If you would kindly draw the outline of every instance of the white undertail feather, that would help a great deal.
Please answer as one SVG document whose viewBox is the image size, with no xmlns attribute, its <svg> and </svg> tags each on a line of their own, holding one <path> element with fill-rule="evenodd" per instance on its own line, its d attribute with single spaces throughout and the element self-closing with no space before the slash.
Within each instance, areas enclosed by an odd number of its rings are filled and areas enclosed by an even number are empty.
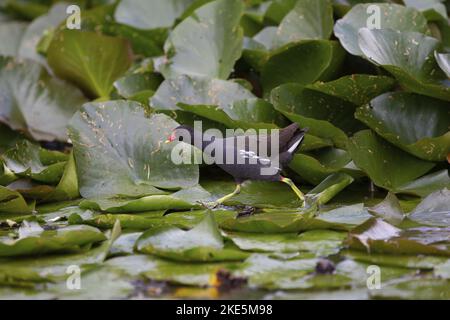
<svg viewBox="0 0 450 320">
<path fill-rule="evenodd" d="M 288 150 L 289 153 L 294 153 L 297 148 L 303 140 L 304 138 L 304 136 L 301 136 L 298 140 L 298 141 L 293 144 Z"/>
</svg>

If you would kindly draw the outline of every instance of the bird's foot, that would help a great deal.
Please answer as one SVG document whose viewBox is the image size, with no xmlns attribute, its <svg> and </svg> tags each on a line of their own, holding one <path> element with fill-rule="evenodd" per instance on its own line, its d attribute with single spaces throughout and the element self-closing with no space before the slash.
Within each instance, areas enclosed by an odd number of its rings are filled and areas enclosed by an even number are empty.
<svg viewBox="0 0 450 320">
<path fill-rule="evenodd" d="M 241 218 L 246 217 L 253 215 L 256 211 L 256 207 L 246 206 L 243 208 L 238 213 L 237 218 Z"/>
</svg>

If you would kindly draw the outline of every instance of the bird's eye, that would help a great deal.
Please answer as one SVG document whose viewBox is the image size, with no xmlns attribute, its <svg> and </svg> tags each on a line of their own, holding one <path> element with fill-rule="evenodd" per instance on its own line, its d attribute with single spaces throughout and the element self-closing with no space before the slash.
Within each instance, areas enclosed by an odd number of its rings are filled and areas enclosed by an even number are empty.
<svg viewBox="0 0 450 320">
<path fill-rule="evenodd" d="M 183 136 L 180 136 L 179 139 L 179 141 L 183 141 L 184 137 L 183 139 Z"/>
</svg>

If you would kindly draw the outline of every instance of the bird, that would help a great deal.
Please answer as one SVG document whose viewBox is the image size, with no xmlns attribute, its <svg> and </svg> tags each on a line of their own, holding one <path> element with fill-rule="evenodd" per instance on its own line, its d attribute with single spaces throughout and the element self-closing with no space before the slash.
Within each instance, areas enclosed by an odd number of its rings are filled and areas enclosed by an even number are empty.
<svg viewBox="0 0 450 320">
<path fill-rule="evenodd" d="M 190 126 L 186 125 L 181 125 L 175 128 L 165 143 L 170 143 L 176 141 L 184 142 L 197 147 L 214 159 L 214 164 L 229 174 L 234 178 L 236 185 L 235 191 L 215 201 L 213 207 L 221 205 L 241 192 L 241 186 L 244 182 L 249 180 L 258 181 L 278 181 L 287 184 L 299 198 L 305 207 L 305 196 L 294 183 L 292 180 L 282 175 L 283 169 L 289 165 L 298 149 L 300 148 L 307 132 L 308 128 L 301 129 L 297 123 L 294 123 L 278 131 L 278 150 L 272 150 L 275 135 L 271 134 L 257 134 L 240 136 L 234 136 L 225 138 L 221 138 L 207 135 L 202 132 L 198 132 Z M 200 145 L 196 145 L 195 137 L 201 137 Z M 218 150 L 223 151 L 219 154 Z"/>
</svg>

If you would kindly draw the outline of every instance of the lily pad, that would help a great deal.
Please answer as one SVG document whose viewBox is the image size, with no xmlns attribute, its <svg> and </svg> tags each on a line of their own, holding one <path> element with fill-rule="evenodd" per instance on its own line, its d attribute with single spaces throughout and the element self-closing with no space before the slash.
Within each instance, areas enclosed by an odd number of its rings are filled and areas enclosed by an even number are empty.
<svg viewBox="0 0 450 320">
<path fill-rule="evenodd" d="M 307 154 L 303 154 L 299 153 L 294 156 L 294 158 L 290 164 L 290 168 L 311 184 L 316 185 L 320 184 L 327 177 L 332 174 L 342 170 L 351 162 L 351 158 L 345 150 L 330 148 L 325 148 L 323 149 L 317 150 Z"/>
<path fill-rule="evenodd" d="M 286 45 L 272 52 L 271 53 L 261 72 L 261 81 L 264 89 L 265 95 L 269 95 L 272 89 L 286 83 L 297 83 L 301 85 L 311 84 L 319 80 L 327 81 L 331 79 L 338 70 L 344 58 L 344 52 L 337 42 L 323 40 L 306 40 L 300 42 Z"/>
<path fill-rule="evenodd" d="M 407 31 L 413 31 L 423 33 L 427 33 L 428 29 L 426 18 L 420 12 L 413 8 L 407 8 L 401 5 L 377 3 L 376 5 L 380 12 L 380 28 L 387 29 L 397 30 L 402 32 Z M 364 55 L 360 49 L 358 43 L 358 33 L 361 28 L 366 28 L 371 17 L 374 17 L 373 12 L 367 11 L 372 4 L 357 4 L 341 19 L 337 21 L 334 30 L 335 35 L 340 40 L 343 47 L 350 53 L 354 55 Z"/>
<path fill-rule="evenodd" d="M 40 140 L 52 141 L 56 139 L 62 141 L 67 141 L 66 127 L 68 122 L 72 116 L 81 106 L 86 101 L 81 92 L 67 83 L 55 78 L 51 78 L 43 68 L 38 63 L 30 61 L 18 62 L 10 59 L 7 64 L 0 70 L 0 99 L 2 102 L 2 108 L 0 111 L 0 121 L 5 123 L 14 130 L 18 130 L 25 131 L 35 139 Z"/>
<path fill-rule="evenodd" d="M 381 290 L 375 292 L 371 292 L 371 296 L 375 299 L 393 299 L 416 300 L 448 300 L 450 297 L 450 285 L 449 281 L 439 279 L 421 278 L 417 278 L 415 279 L 406 279 L 402 281 L 390 283 Z"/>
<path fill-rule="evenodd" d="M 177 261 L 172 261 L 163 259 L 148 255 L 130 255 L 132 256 L 119 257 L 111 259 L 106 262 L 107 265 L 118 269 L 132 276 L 140 275 L 148 279 L 160 281 L 167 281 L 174 284 L 180 284 L 192 286 L 208 286 L 214 281 L 215 275 L 218 271 L 223 269 L 224 265 L 220 263 L 192 263 Z"/>
<path fill-rule="evenodd" d="M 199 202 L 208 200 L 210 196 L 209 193 L 199 187 L 189 189 L 185 189 L 169 195 L 152 195 L 137 199 L 116 198 L 104 199 L 96 199 L 84 200 L 80 203 L 80 207 L 87 209 L 99 210 L 112 213 L 129 212 L 140 212 L 171 209 L 184 210 L 201 207 L 200 206 Z"/>
<path fill-rule="evenodd" d="M 370 105 L 358 109 L 355 115 L 357 119 L 362 121 L 384 138 L 393 144 L 410 153 L 422 159 L 432 161 L 441 161 L 445 160 L 450 152 L 450 111 L 446 102 L 418 95 L 401 92 L 389 93 L 380 96 L 371 101 Z M 426 126 L 423 122 L 423 119 L 427 119 Z"/>
<path fill-rule="evenodd" d="M 249 129 L 274 129 L 285 124 L 281 115 L 273 107 L 270 103 L 264 100 L 255 98 L 246 100 L 236 101 L 232 106 L 223 108 L 214 106 L 197 106 L 178 104 L 178 106 L 184 110 L 214 121 L 216 121 L 223 124 L 229 128 L 233 128 L 246 130 Z"/>
<path fill-rule="evenodd" d="M 322 205 L 327 203 L 348 186 L 353 183 L 354 180 L 352 176 L 348 175 L 348 174 L 340 172 L 331 174 L 326 178 L 318 185 L 307 193 L 307 202 L 312 202 L 318 205 Z"/>
<path fill-rule="evenodd" d="M 434 228 L 428 227 L 416 228 L 412 228 L 404 230 L 399 229 L 379 219 L 371 219 L 354 229 L 350 234 L 347 243 L 351 248 L 361 250 L 367 250 L 374 253 L 403 254 L 409 255 L 414 254 L 420 254 L 442 256 L 450 256 L 449 228 Z"/>
<path fill-rule="evenodd" d="M 54 37 L 48 49 L 47 55 L 49 64 L 57 76 L 70 81 L 82 88 L 86 93 L 94 97 L 98 97 L 107 98 L 112 90 L 114 81 L 124 74 L 131 64 L 131 58 L 129 45 L 126 40 L 102 35 L 92 32 L 73 30 L 61 30 Z"/>
<path fill-rule="evenodd" d="M 211 79 L 202 77 L 182 75 L 175 78 L 164 81 L 160 86 L 152 98 L 150 103 L 151 107 L 157 110 L 179 110 L 178 104 L 182 103 L 184 105 L 218 106 L 224 109 L 231 108 L 233 104 L 237 101 L 256 98 L 253 94 L 244 87 L 235 82 L 216 79 Z"/>
<path fill-rule="evenodd" d="M 73 212 L 68 218 L 69 224 L 74 225 L 81 224 L 85 224 L 102 229 L 110 229 L 119 220 L 122 229 L 135 230 L 146 230 L 166 224 L 163 221 L 163 215 L 166 210 L 149 212 L 149 214 L 144 213 L 140 214 L 115 214 L 99 213 L 89 210 L 81 210 L 84 212 Z"/>
<path fill-rule="evenodd" d="M 98 197 L 130 196 L 132 197 L 165 193 L 155 187 L 172 189 L 195 186 L 198 181 L 198 167 L 194 165 L 175 165 L 171 159 L 171 147 L 163 143 L 178 123 L 163 115 L 155 115 L 147 117 L 144 109 L 139 103 L 120 101 L 110 101 L 103 103 L 95 103 L 85 104 L 81 111 L 76 114 L 72 120 L 69 129 L 70 135 L 74 145 L 74 151 L 79 177 L 81 195 L 87 198 Z"/>
<path fill-rule="evenodd" d="M 378 137 L 371 130 L 365 130 L 356 134 L 350 141 L 348 145 L 348 150 L 354 161 L 357 166 L 366 172 L 376 185 L 390 190 L 394 190 L 398 187 L 410 182 L 431 170 L 435 165 L 434 163 L 425 161 L 417 158 L 395 147 Z"/>
<path fill-rule="evenodd" d="M 34 283 L 51 282 L 66 280 L 68 267 L 78 265 L 82 271 L 88 270 L 94 266 L 100 264 L 106 259 L 111 246 L 120 234 L 120 224 L 117 223 L 112 230 L 107 240 L 102 242 L 97 246 L 88 251 L 56 255 L 50 255 L 42 256 L 37 259 L 34 257 L 15 257 L 12 259 L 5 258 L 1 260 L 0 269 L 0 283 L 12 285 L 29 285 Z"/>
<path fill-rule="evenodd" d="M 224 204 L 229 205 L 247 205 L 256 207 L 269 208 L 279 207 L 288 208 L 296 208 L 301 207 L 302 203 L 290 188 L 290 187 L 280 182 L 247 181 L 242 184 L 241 193 L 230 199 Z M 235 188 L 235 183 L 231 180 L 226 181 L 214 180 L 207 180 L 205 181 L 201 181 L 201 185 L 209 192 L 210 192 L 213 198 L 218 199 L 232 192 Z"/>
<path fill-rule="evenodd" d="M 354 260 L 363 262 L 374 265 L 380 265 L 397 267 L 414 269 L 431 270 L 447 261 L 449 259 L 446 257 L 436 256 L 414 255 L 399 255 L 379 254 L 371 252 L 367 253 L 362 251 L 350 250 L 342 252 L 342 254 L 348 257 L 350 257 Z"/>
<path fill-rule="evenodd" d="M 443 190 L 435 192 L 431 194 L 427 197 L 408 215 L 408 218 L 414 221 L 423 225 L 442 227 L 450 227 L 450 189 L 443 189 Z"/>
<path fill-rule="evenodd" d="M 285 84 L 273 90 L 271 94 L 271 101 L 276 109 L 292 121 L 297 123 L 302 127 L 308 127 L 310 133 L 316 136 L 333 141 L 338 148 L 346 148 L 346 143 L 348 138 L 344 131 L 330 122 L 346 124 L 353 124 L 354 120 L 345 115 L 352 112 L 356 108 L 351 104 L 347 103 L 340 99 L 309 90 L 302 86 L 297 84 Z"/>
<path fill-rule="evenodd" d="M 307 86 L 308 89 L 318 91 L 331 96 L 337 97 L 343 100 L 354 104 L 360 106 L 370 102 L 374 98 L 381 94 L 389 91 L 394 88 L 395 80 L 389 77 L 383 76 L 376 76 L 360 74 L 353 74 L 355 75 L 345 76 L 336 80 L 328 82 L 318 82 Z"/>
<path fill-rule="evenodd" d="M 159 256 L 176 260 L 187 261 L 231 261 L 242 260 L 246 258 L 247 254 L 237 249 L 225 244 L 219 231 L 212 215 L 207 214 L 202 222 L 192 229 L 187 231 L 172 227 L 163 227 L 147 231 L 139 238 L 136 244 L 136 249 L 140 252 Z"/>
<path fill-rule="evenodd" d="M 425 17 L 426 17 L 428 21 L 444 20 L 448 19 L 447 9 L 444 3 L 440 0 L 404 0 L 404 2 L 407 7 L 411 7 L 416 9 L 423 13 Z"/>
<path fill-rule="evenodd" d="M 16 214 L 22 214 L 24 215 L 32 213 L 34 209 L 34 204 L 29 205 L 22 196 L 19 192 L 14 191 L 0 185 L 0 213 L 5 214 L 3 213 Z"/>
<path fill-rule="evenodd" d="M 177 18 L 181 16 L 194 0 L 138 0 L 124 0 L 119 3 L 115 12 L 114 17 L 117 22 L 140 29 L 147 29 L 168 28 L 172 26 Z"/>
<path fill-rule="evenodd" d="M 63 174 L 68 158 L 64 153 L 54 152 L 47 151 L 25 140 L 24 140 L 16 144 L 14 148 L 10 149 L 1 156 L 7 167 L 14 173 L 20 176 L 28 176 L 34 180 L 49 184 L 57 184 L 60 180 Z"/>
<path fill-rule="evenodd" d="M 180 75 L 194 75 L 222 79 L 227 79 L 233 69 L 235 63 L 241 55 L 243 34 L 243 30 L 240 28 L 239 23 L 243 13 L 243 5 L 241 1 L 237 0 L 217 0 L 206 4 L 195 10 L 193 14 L 185 19 L 174 29 L 165 43 L 164 50 L 166 54 L 167 62 L 161 68 L 162 74 L 167 78 L 174 78 Z"/>
<path fill-rule="evenodd" d="M 275 234 L 238 233 L 228 232 L 226 233 L 226 237 L 231 239 L 239 248 L 246 251 L 265 252 L 291 252 L 306 251 L 315 253 L 318 256 L 326 256 L 332 254 L 337 253 L 345 237 L 346 233 L 326 230 L 312 230 L 297 234 L 293 233 Z"/>
<path fill-rule="evenodd" d="M 394 225 L 399 225 L 403 221 L 404 217 L 403 211 L 401 207 L 400 203 L 397 197 L 392 193 L 388 193 L 388 194 L 384 201 L 371 208 L 369 208 L 369 212 L 378 217 Z"/>
<path fill-rule="evenodd" d="M 446 188 L 450 188 L 450 178 L 448 170 L 441 170 L 422 177 L 416 180 L 401 186 L 395 189 L 395 192 L 405 194 L 417 196 L 421 197 L 425 197 L 434 192 Z"/>
<path fill-rule="evenodd" d="M 279 26 L 277 32 L 277 41 L 283 45 L 287 43 L 300 41 L 301 40 L 322 39 L 326 40 L 329 39 L 332 33 L 333 25 L 333 9 L 329 0 L 299 0 L 293 9 L 284 17 Z"/>
<path fill-rule="evenodd" d="M 61 228 L 57 230 L 43 230 L 36 222 L 29 226 L 21 227 L 18 233 L 18 238 L 14 238 L 5 236 L 0 239 L 0 257 L 35 255 L 53 252 L 71 252 L 80 250 L 83 246 L 105 240 L 105 236 L 98 229 L 88 226 L 72 226 Z"/>
<path fill-rule="evenodd" d="M 40 63 L 46 65 L 45 57 L 39 54 L 38 50 L 38 46 L 42 38 L 54 31 L 54 30 L 64 19 L 66 15 L 67 4 L 63 3 L 56 3 L 47 13 L 37 18 L 28 26 L 23 35 L 19 49 L 18 54 L 21 58 L 29 59 Z"/>
<path fill-rule="evenodd" d="M 409 91 L 443 100 L 450 101 L 450 88 L 443 83 L 446 78 L 445 74 L 440 69 L 434 58 L 434 53 L 439 47 L 439 41 L 433 38 L 420 33 L 412 32 L 402 32 L 391 30 L 370 30 L 365 28 L 360 30 L 359 35 L 359 45 L 365 56 L 368 59 L 381 66 L 393 75 L 398 81 L 402 87 Z M 397 54 L 400 52 L 404 54 Z"/>
<path fill-rule="evenodd" d="M 364 203 L 346 206 L 319 213 L 316 218 L 317 222 L 320 226 L 321 222 L 323 225 L 335 230 L 349 230 L 363 223 L 372 218 L 372 217 L 364 207 Z"/>
<path fill-rule="evenodd" d="M 291 280 L 303 277 L 308 274 L 313 272 L 317 263 L 317 259 L 313 258 L 286 260 L 286 261 L 272 258 L 266 255 L 258 254 L 253 254 L 242 264 L 241 268 L 234 273 L 235 275 L 248 278 L 249 285 L 252 286 L 275 289 L 280 287 L 280 281 L 285 280 Z"/>
<path fill-rule="evenodd" d="M 442 54 L 435 52 L 435 57 L 438 64 L 442 70 L 442 72 L 443 70 L 449 79 L 450 77 L 450 54 Z"/>
</svg>

